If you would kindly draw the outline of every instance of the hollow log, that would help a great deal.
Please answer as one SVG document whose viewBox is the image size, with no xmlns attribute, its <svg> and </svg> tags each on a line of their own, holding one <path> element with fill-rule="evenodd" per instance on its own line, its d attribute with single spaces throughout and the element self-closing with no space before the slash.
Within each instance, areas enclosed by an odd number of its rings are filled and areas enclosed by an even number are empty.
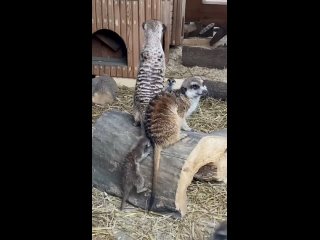
<svg viewBox="0 0 320 240">
<path fill-rule="evenodd" d="M 226 179 L 226 158 L 227 138 L 222 134 L 209 134 L 193 132 L 183 132 L 189 135 L 175 144 L 163 150 L 161 154 L 160 168 L 157 197 L 151 211 L 168 214 L 176 218 L 184 217 L 187 209 L 187 198 L 186 191 L 194 176 L 200 168 L 208 164 L 212 163 L 217 166 L 217 179 L 222 181 Z M 136 143 L 140 133 L 140 128 L 133 126 L 133 116 L 127 113 L 115 111 L 106 112 L 98 119 L 93 127 L 92 138 L 92 165 L 93 187 L 119 197 L 122 197 L 122 188 L 121 184 L 122 170 L 122 166 L 125 157 L 131 147 Z M 131 192 L 128 202 L 133 205 L 147 210 L 151 191 L 153 162 L 152 158 L 153 153 L 141 162 L 141 172 L 145 180 L 145 186 L 148 190 L 142 193 L 136 193 L 135 189 Z"/>
</svg>

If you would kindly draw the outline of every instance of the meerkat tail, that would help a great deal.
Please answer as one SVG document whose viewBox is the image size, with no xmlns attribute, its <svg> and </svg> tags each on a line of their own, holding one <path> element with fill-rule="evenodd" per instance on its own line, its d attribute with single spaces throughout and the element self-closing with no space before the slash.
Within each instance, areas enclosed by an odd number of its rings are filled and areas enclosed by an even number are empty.
<svg viewBox="0 0 320 240">
<path fill-rule="evenodd" d="M 160 161 L 162 147 L 158 145 L 155 145 L 154 148 L 154 163 L 153 167 L 154 173 L 153 171 L 152 189 L 151 197 L 150 199 L 149 206 L 148 210 L 150 211 L 153 205 L 155 198 L 157 183 L 159 173 Z"/>
</svg>

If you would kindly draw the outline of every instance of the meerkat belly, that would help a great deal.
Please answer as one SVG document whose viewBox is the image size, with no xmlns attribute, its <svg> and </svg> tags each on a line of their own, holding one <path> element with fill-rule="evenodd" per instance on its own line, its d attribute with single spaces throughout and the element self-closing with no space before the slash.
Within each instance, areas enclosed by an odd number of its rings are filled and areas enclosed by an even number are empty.
<svg viewBox="0 0 320 240">
<path fill-rule="evenodd" d="M 161 92 L 164 86 L 164 71 L 161 65 L 157 64 L 153 65 L 149 63 L 142 63 L 142 65 L 139 71 L 137 78 L 136 88 L 135 95 L 135 100 L 136 100 L 138 104 L 146 105 L 153 97 Z"/>
<path fill-rule="evenodd" d="M 200 97 L 197 98 L 192 100 L 191 103 L 190 107 L 187 112 L 186 115 L 186 117 L 189 117 L 196 109 L 199 103 Z"/>
</svg>

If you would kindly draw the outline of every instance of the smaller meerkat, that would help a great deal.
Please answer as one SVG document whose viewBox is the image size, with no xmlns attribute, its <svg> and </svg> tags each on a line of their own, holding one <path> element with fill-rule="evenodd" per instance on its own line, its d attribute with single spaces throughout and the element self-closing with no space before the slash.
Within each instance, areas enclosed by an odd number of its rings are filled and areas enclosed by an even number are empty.
<svg viewBox="0 0 320 240">
<path fill-rule="evenodd" d="M 190 131 L 192 130 L 188 125 L 186 121 L 186 117 L 187 119 L 197 108 L 198 107 L 201 96 L 203 96 L 207 95 L 208 91 L 207 92 L 207 87 L 205 86 L 202 78 L 198 76 L 192 76 L 194 77 L 189 77 L 184 80 L 182 84 L 182 86 L 188 87 L 188 91 L 186 91 L 186 95 L 187 93 L 191 103 L 190 107 L 187 112 L 183 122 L 181 126 L 181 129 L 186 131 Z"/>
<path fill-rule="evenodd" d="M 171 92 L 173 91 L 173 88 L 176 82 L 176 80 L 172 78 L 169 78 L 167 81 L 167 85 L 165 87 L 164 91 Z"/>
<path fill-rule="evenodd" d="M 140 138 L 137 144 L 126 156 L 124 164 L 123 173 L 122 185 L 123 191 L 123 196 L 121 206 L 121 210 L 123 210 L 126 202 L 128 200 L 130 193 L 135 186 L 138 194 L 147 190 L 144 186 L 144 179 L 141 174 L 140 169 L 140 162 L 146 158 L 151 152 L 152 147 L 149 139 L 144 136 Z"/>
<path fill-rule="evenodd" d="M 174 144 L 188 135 L 184 134 L 181 134 L 181 128 L 190 109 L 193 105 L 194 98 L 207 90 L 201 87 L 197 88 L 192 85 L 203 83 L 196 80 L 188 80 L 183 82 L 180 89 L 173 90 L 171 93 L 164 91 L 158 95 L 155 96 L 150 102 L 145 115 L 145 129 L 147 137 L 151 140 L 154 148 L 153 155 L 154 162 L 153 168 L 152 191 L 148 209 L 150 210 L 154 201 L 157 188 L 158 174 L 159 176 L 160 158 L 162 149 Z"/>
<path fill-rule="evenodd" d="M 213 236 L 212 240 L 227 240 L 227 220 L 226 220 L 222 222 L 221 222 L 215 231 L 213 235 Z"/>
</svg>

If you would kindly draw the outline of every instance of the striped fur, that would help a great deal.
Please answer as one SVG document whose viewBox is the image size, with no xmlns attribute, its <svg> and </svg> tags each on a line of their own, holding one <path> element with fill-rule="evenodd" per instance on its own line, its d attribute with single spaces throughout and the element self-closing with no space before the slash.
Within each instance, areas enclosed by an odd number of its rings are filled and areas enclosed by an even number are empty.
<svg viewBox="0 0 320 240">
<path fill-rule="evenodd" d="M 160 21 L 156 20 L 147 20 L 143 25 L 144 32 L 145 36 L 145 45 L 141 53 L 140 58 L 140 64 L 135 88 L 134 99 L 134 106 L 133 110 L 135 123 L 135 126 L 141 125 L 143 129 L 143 121 L 146 109 L 148 105 L 150 100 L 156 95 L 161 92 L 164 86 L 165 64 L 165 57 L 164 52 L 162 46 L 162 37 L 165 27 Z"/>
</svg>

